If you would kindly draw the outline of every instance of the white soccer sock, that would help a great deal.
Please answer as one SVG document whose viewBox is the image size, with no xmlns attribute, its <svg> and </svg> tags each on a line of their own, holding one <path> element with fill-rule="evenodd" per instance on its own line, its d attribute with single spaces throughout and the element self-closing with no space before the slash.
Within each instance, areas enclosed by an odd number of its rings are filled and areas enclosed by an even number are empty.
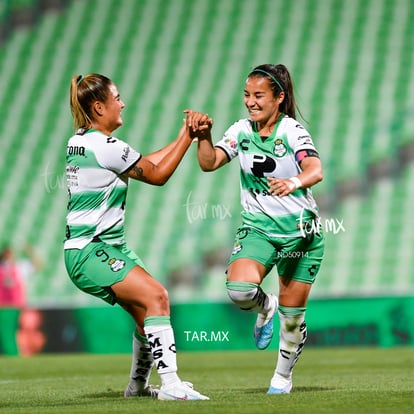
<svg viewBox="0 0 414 414">
<path fill-rule="evenodd" d="M 307 332 L 305 320 L 305 308 L 289 308 L 279 306 L 280 331 L 279 350 L 277 365 L 274 373 L 288 379 L 291 377 L 293 368 L 297 361 L 302 351 L 307 336 Z"/>
<path fill-rule="evenodd" d="M 130 373 L 130 384 L 131 388 L 135 391 L 142 390 L 147 387 L 149 379 L 152 369 L 154 361 L 151 351 L 150 347 L 146 338 L 135 331 L 133 335 L 133 351 L 131 368 Z"/>
<path fill-rule="evenodd" d="M 177 374 L 176 351 L 173 329 L 172 329 L 169 316 L 153 316 L 151 317 L 147 317 L 144 322 L 144 330 L 148 340 L 154 360 L 154 364 L 161 379 L 163 386 L 176 382 L 181 382 Z"/>
</svg>

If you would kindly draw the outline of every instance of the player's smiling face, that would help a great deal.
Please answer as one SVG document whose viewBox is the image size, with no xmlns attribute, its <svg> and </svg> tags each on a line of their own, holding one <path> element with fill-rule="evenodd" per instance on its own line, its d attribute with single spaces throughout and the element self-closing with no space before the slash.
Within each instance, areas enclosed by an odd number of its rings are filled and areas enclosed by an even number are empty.
<svg viewBox="0 0 414 414">
<path fill-rule="evenodd" d="M 249 113 L 251 120 L 256 122 L 259 124 L 264 125 L 273 119 L 277 119 L 279 112 L 279 105 L 282 100 L 279 94 L 278 98 L 274 97 L 270 81 L 267 77 L 255 76 L 251 76 L 246 81 L 244 93 L 244 103 Z"/>
</svg>

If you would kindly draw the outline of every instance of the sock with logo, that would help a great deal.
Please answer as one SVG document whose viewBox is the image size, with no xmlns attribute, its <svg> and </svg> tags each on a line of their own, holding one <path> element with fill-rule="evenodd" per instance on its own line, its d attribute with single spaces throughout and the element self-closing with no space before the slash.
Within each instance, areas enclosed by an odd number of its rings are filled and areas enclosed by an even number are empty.
<svg viewBox="0 0 414 414">
<path fill-rule="evenodd" d="M 287 307 L 279 305 L 278 309 L 280 324 L 280 331 L 279 350 L 277 364 L 275 371 L 275 375 L 279 375 L 287 379 L 291 378 L 293 368 L 297 361 L 303 349 L 307 336 L 307 331 L 305 319 L 306 307 Z"/>
<path fill-rule="evenodd" d="M 161 378 L 162 386 L 165 386 L 177 382 L 181 382 L 177 374 L 176 349 L 174 335 L 169 316 L 151 316 L 144 319 L 144 329 L 151 351 L 156 369 Z"/>
<path fill-rule="evenodd" d="M 148 385 L 149 378 L 151 373 L 154 361 L 148 341 L 146 337 L 142 335 L 135 329 L 133 336 L 133 351 L 131 368 L 130 373 L 130 380 L 129 387 L 132 392 L 137 392 L 146 388 Z"/>
</svg>

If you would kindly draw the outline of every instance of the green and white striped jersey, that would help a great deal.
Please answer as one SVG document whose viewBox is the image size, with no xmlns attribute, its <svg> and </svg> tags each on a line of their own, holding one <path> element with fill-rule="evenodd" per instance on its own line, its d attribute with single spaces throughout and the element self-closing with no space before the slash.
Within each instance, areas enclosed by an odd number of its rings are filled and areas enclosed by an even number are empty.
<svg viewBox="0 0 414 414">
<path fill-rule="evenodd" d="M 280 117 L 271 135 L 263 140 L 256 131 L 254 123 L 249 119 L 242 119 L 233 124 L 225 133 L 223 138 L 214 145 L 223 150 L 230 161 L 238 155 L 240 166 L 240 181 L 242 213 L 243 222 L 247 225 L 275 237 L 294 237 L 303 236 L 303 227 L 311 220 L 318 217 L 318 209 L 310 188 L 300 189 L 285 197 L 272 196 L 269 192 L 268 177 L 283 178 L 289 178 L 301 172 L 299 164 L 303 155 L 309 150 L 313 151 L 317 155 L 311 136 L 301 124 L 291 117 L 286 115 Z"/>
<path fill-rule="evenodd" d="M 66 163 L 66 171 L 69 200 L 66 222 L 66 238 L 64 244 L 64 249 L 81 249 L 96 237 L 110 244 L 120 244 L 124 242 L 124 224 L 125 206 L 128 184 L 128 177 L 121 175 L 141 158 L 141 154 L 137 152 L 126 143 L 113 137 L 109 137 L 98 131 L 81 129 L 70 138 L 67 146 Z"/>
</svg>

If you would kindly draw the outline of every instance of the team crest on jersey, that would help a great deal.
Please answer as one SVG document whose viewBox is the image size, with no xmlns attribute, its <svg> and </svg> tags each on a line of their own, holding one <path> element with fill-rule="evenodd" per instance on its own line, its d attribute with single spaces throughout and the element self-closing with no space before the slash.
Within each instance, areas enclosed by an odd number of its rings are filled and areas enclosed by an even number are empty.
<svg viewBox="0 0 414 414">
<path fill-rule="evenodd" d="M 287 149 L 285 145 L 281 139 L 277 139 L 275 142 L 275 146 L 273 151 L 276 156 L 278 157 L 282 157 L 287 153 Z"/>
<path fill-rule="evenodd" d="M 111 258 L 108 262 L 112 271 L 117 272 L 122 269 L 123 269 L 125 265 L 125 261 L 123 260 L 118 259 L 114 258 Z"/>
</svg>

